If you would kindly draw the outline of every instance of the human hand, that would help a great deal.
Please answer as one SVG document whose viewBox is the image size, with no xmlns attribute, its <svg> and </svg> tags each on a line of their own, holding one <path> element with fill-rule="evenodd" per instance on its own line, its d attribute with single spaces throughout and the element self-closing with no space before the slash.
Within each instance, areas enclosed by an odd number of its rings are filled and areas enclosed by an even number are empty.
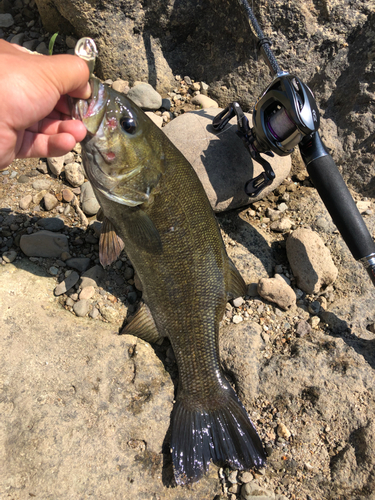
<svg viewBox="0 0 375 500">
<path fill-rule="evenodd" d="M 16 158 L 60 156 L 68 152 L 86 136 L 86 130 L 82 122 L 72 120 L 69 113 L 67 95 L 87 100 L 91 92 L 88 82 L 90 72 L 85 62 L 77 56 L 69 55 L 46 56 L 31 54 L 19 46 L 0 40 L 0 87 L 1 91 L 0 110 L 0 170 L 4 169 Z"/>
</svg>

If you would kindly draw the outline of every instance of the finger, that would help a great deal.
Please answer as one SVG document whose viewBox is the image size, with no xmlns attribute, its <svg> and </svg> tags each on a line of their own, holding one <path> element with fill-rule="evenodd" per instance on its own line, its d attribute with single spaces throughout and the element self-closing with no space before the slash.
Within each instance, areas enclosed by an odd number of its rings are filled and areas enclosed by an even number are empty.
<svg viewBox="0 0 375 500">
<path fill-rule="evenodd" d="M 53 112 L 48 118 L 46 118 L 28 128 L 27 131 L 32 132 L 36 134 L 38 133 L 48 135 L 54 135 L 60 133 L 69 133 L 75 137 L 76 137 L 77 142 L 82 141 L 86 134 L 86 129 L 82 122 L 77 120 L 67 119 L 61 120 L 61 114 L 56 114 L 57 118 L 53 118 Z"/>
<path fill-rule="evenodd" d="M 27 131 L 25 131 L 22 145 L 17 155 L 17 158 L 52 157 L 65 155 L 74 148 L 77 142 L 73 135 L 68 133 L 61 133 L 53 135 L 37 134 Z"/>
</svg>

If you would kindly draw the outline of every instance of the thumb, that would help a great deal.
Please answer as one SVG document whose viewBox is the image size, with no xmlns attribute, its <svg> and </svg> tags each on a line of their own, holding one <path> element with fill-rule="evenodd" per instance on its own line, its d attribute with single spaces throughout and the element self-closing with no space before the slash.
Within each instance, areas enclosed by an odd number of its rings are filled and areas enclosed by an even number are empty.
<svg viewBox="0 0 375 500">
<path fill-rule="evenodd" d="M 43 60 L 46 66 L 45 70 L 49 72 L 49 78 L 53 79 L 54 83 L 61 96 L 67 94 L 73 97 L 84 99 L 88 99 L 92 93 L 88 82 L 90 75 L 88 67 L 85 61 L 78 56 L 66 54 L 62 54 L 60 55 L 56 55 L 44 57 Z"/>
</svg>

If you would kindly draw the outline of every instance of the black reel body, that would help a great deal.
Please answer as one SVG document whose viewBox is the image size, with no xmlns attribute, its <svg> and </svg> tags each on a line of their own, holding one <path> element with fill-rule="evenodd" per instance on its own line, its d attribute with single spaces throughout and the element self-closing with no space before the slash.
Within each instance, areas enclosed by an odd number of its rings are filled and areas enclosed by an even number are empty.
<svg viewBox="0 0 375 500">
<path fill-rule="evenodd" d="M 274 153 L 280 156 L 285 156 L 291 154 L 294 147 L 301 143 L 304 138 L 311 135 L 318 130 L 320 122 L 318 110 L 312 93 L 308 87 L 297 77 L 288 73 L 279 73 L 257 102 L 253 111 L 253 126 L 251 130 L 247 119 L 238 103 L 234 102 L 213 119 L 213 128 L 218 131 L 222 130 L 235 115 L 237 119 L 237 133 L 242 139 L 252 158 L 260 164 L 265 171 L 245 184 L 245 191 L 249 197 L 255 197 L 267 186 L 273 182 L 275 175 L 270 164 L 262 157 L 261 152 L 273 157 Z"/>
<path fill-rule="evenodd" d="M 303 138 L 318 130 L 320 122 L 319 113 L 312 93 L 308 87 L 297 77 L 288 73 L 284 73 L 276 77 L 257 102 L 253 112 L 253 135 L 255 136 L 254 147 L 260 152 L 272 151 L 278 155 L 283 156 L 291 154 L 293 148 L 301 142 Z"/>
</svg>

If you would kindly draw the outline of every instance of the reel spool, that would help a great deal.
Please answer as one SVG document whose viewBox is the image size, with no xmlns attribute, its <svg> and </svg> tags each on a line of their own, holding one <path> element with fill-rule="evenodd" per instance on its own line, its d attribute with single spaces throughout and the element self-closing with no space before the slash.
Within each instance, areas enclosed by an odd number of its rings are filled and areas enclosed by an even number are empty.
<svg viewBox="0 0 375 500">
<path fill-rule="evenodd" d="M 253 116 L 253 125 L 254 147 L 259 153 L 271 151 L 282 156 L 289 155 L 305 136 L 310 135 L 318 130 L 320 121 L 319 114 L 314 98 L 310 89 L 295 76 L 288 73 L 283 73 L 278 76 L 265 91 L 254 107 Z"/>
</svg>

